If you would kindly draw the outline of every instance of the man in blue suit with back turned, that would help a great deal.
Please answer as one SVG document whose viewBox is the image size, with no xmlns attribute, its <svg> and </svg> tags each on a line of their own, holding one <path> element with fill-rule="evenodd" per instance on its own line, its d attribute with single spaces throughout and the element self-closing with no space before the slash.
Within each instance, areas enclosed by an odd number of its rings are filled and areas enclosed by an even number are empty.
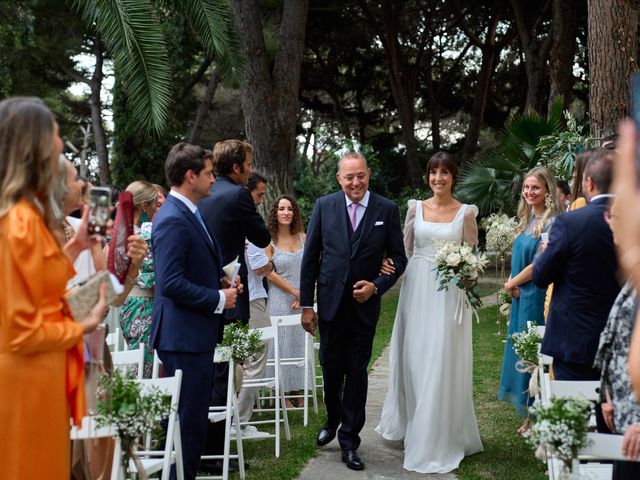
<svg viewBox="0 0 640 480">
<path fill-rule="evenodd" d="M 584 208 L 558 216 L 552 225 L 548 244 L 534 264 L 533 281 L 538 287 L 545 288 L 553 282 L 554 286 L 541 352 L 553 357 L 553 369 L 555 378 L 559 380 L 599 380 L 599 371 L 592 367 L 600 336 L 605 325 L 612 305 L 620 289 L 617 277 L 618 266 L 611 231 L 605 220 L 604 216 L 608 208 L 613 156 L 610 150 L 600 148 L 592 151 L 585 167 L 582 181 L 583 191 L 588 203 Z"/>
<path fill-rule="evenodd" d="M 235 307 L 237 288 L 229 288 L 222 269 L 222 256 L 214 236 L 208 231 L 196 206 L 199 200 L 209 195 L 214 180 L 212 154 L 195 145 L 180 143 L 171 148 L 165 166 L 167 180 L 172 189 L 153 223 L 152 242 L 155 277 L 155 295 L 152 318 L 151 342 L 163 363 L 167 376 L 172 376 L 177 369 L 183 370 L 179 411 L 185 479 L 194 479 L 206 441 L 209 402 L 213 375 L 213 356 L 218 337 L 223 309 Z"/>
</svg>

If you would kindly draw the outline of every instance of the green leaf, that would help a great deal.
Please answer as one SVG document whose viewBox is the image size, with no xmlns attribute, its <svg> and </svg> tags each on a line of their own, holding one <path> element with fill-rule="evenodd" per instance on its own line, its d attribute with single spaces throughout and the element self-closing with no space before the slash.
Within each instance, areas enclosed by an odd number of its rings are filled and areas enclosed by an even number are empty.
<svg viewBox="0 0 640 480">
<path fill-rule="evenodd" d="M 75 6 L 89 24 L 94 25 L 102 40 L 114 57 L 114 67 L 127 91 L 133 116 L 139 123 L 145 133 L 152 131 L 158 134 L 163 133 L 168 117 L 168 111 L 171 99 L 171 78 L 166 48 L 161 29 L 156 20 L 150 0 L 75 0 Z"/>
</svg>

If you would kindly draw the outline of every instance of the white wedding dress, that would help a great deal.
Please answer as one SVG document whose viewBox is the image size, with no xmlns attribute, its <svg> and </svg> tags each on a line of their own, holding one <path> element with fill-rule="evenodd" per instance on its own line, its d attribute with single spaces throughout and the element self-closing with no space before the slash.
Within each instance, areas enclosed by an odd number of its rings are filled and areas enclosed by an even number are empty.
<svg viewBox="0 0 640 480">
<path fill-rule="evenodd" d="M 404 469 L 423 473 L 445 473 L 456 469 L 464 457 L 483 450 L 474 410 L 472 394 L 472 324 L 471 311 L 465 307 L 461 324 L 455 318 L 459 289 L 451 285 L 447 291 L 438 291 L 434 257 L 435 253 L 434 240 L 454 240 L 461 241 L 465 211 L 470 208 L 474 218 L 477 213 L 476 206 L 462 205 L 451 223 L 438 223 L 423 221 L 422 201 L 415 204 L 415 219 L 413 223 L 413 254 L 409 261 L 401 291 L 390 346 L 390 379 L 380 421 L 375 430 L 389 440 L 404 440 Z"/>
</svg>

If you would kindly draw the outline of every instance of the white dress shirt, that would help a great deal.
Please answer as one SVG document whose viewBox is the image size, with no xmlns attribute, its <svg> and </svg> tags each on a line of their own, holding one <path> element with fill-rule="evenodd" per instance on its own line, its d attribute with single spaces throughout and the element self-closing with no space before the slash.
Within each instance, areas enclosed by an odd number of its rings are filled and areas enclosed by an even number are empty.
<svg viewBox="0 0 640 480">
<path fill-rule="evenodd" d="M 169 195 L 173 196 L 179 200 L 186 205 L 189 210 L 195 215 L 197 207 L 193 202 L 183 195 L 179 193 L 172 189 L 169 194 Z M 214 312 L 215 314 L 219 314 L 223 312 L 225 303 L 226 301 L 226 297 L 223 290 L 218 290 L 219 294 L 219 302 Z M 222 261 L 222 259 L 219 260 Z"/>
<path fill-rule="evenodd" d="M 260 248 L 247 241 L 247 248 L 245 252 L 245 259 L 248 266 L 248 288 L 250 301 L 261 298 L 269 298 L 263 284 L 263 277 L 255 274 L 254 270 L 261 268 L 268 264 L 269 260 L 263 248 Z"/>
</svg>

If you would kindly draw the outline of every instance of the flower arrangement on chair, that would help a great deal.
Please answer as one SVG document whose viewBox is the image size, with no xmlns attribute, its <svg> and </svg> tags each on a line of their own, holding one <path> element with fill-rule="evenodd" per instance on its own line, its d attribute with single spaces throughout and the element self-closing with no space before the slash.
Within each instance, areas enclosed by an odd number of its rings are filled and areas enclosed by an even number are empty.
<svg viewBox="0 0 640 480">
<path fill-rule="evenodd" d="M 122 372 L 116 368 L 111 376 L 106 374 L 100 378 L 98 385 L 98 402 L 96 406 L 96 423 L 98 427 L 108 426 L 115 429 L 120 439 L 122 447 L 122 466 L 126 476 L 131 458 L 135 464 L 138 460 L 135 451 L 141 436 L 155 429 L 160 428 L 159 421 L 171 414 L 171 398 L 156 390 L 152 390 L 145 393 L 141 392 L 141 386 L 131 371 Z M 141 466 L 137 466 L 138 471 L 142 471 Z"/>
<path fill-rule="evenodd" d="M 532 324 L 526 331 L 513 333 L 510 338 L 515 352 L 520 358 L 515 367 L 518 372 L 531 374 L 528 391 L 529 397 L 535 397 L 539 390 L 538 380 L 539 356 L 539 349 L 542 339 L 536 326 Z"/>
<path fill-rule="evenodd" d="M 562 478 L 573 478 L 571 469 L 573 460 L 577 458 L 579 450 L 589 445 L 590 441 L 587 435 L 588 420 L 592 409 L 592 404 L 584 399 L 572 397 L 563 397 L 559 398 L 553 397 L 544 405 L 537 399 L 531 407 L 531 413 L 536 417 L 532 428 L 525 435 L 528 443 L 536 449 L 536 456 L 545 462 L 550 457 L 557 458 L 563 462 Z"/>
<path fill-rule="evenodd" d="M 248 326 L 239 321 L 235 323 L 226 325 L 224 329 L 223 339 L 219 346 L 224 347 L 230 348 L 230 354 L 236 367 L 235 374 L 236 388 L 236 392 L 239 391 L 244 375 L 244 363 L 258 353 L 264 350 L 264 344 L 261 339 L 261 332 L 254 330 L 250 330 Z"/>
<path fill-rule="evenodd" d="M 505 284 L 505 266 L 506 260 L 511 251 L 516 235 L 516 230 L 518 223 L 514 217 L 510 217 L 505 214 L 495 213 L 490 215 L 481 223 L 486 232 L 486 251 L 495 253 L 495 267 L 497 273 L 500 264 L 500 284 Z M 499 290 L 497 294 L 497 303 L 499 306 L 496 321 L 498 325 L 498 335 L 502 335 L 500 314 L 508 318 L 510 307 L 503 307 L 503 305 L 510 305 L 511 301 L 509 296 L 508 302 L 504 301 Z"/>
</svg>

